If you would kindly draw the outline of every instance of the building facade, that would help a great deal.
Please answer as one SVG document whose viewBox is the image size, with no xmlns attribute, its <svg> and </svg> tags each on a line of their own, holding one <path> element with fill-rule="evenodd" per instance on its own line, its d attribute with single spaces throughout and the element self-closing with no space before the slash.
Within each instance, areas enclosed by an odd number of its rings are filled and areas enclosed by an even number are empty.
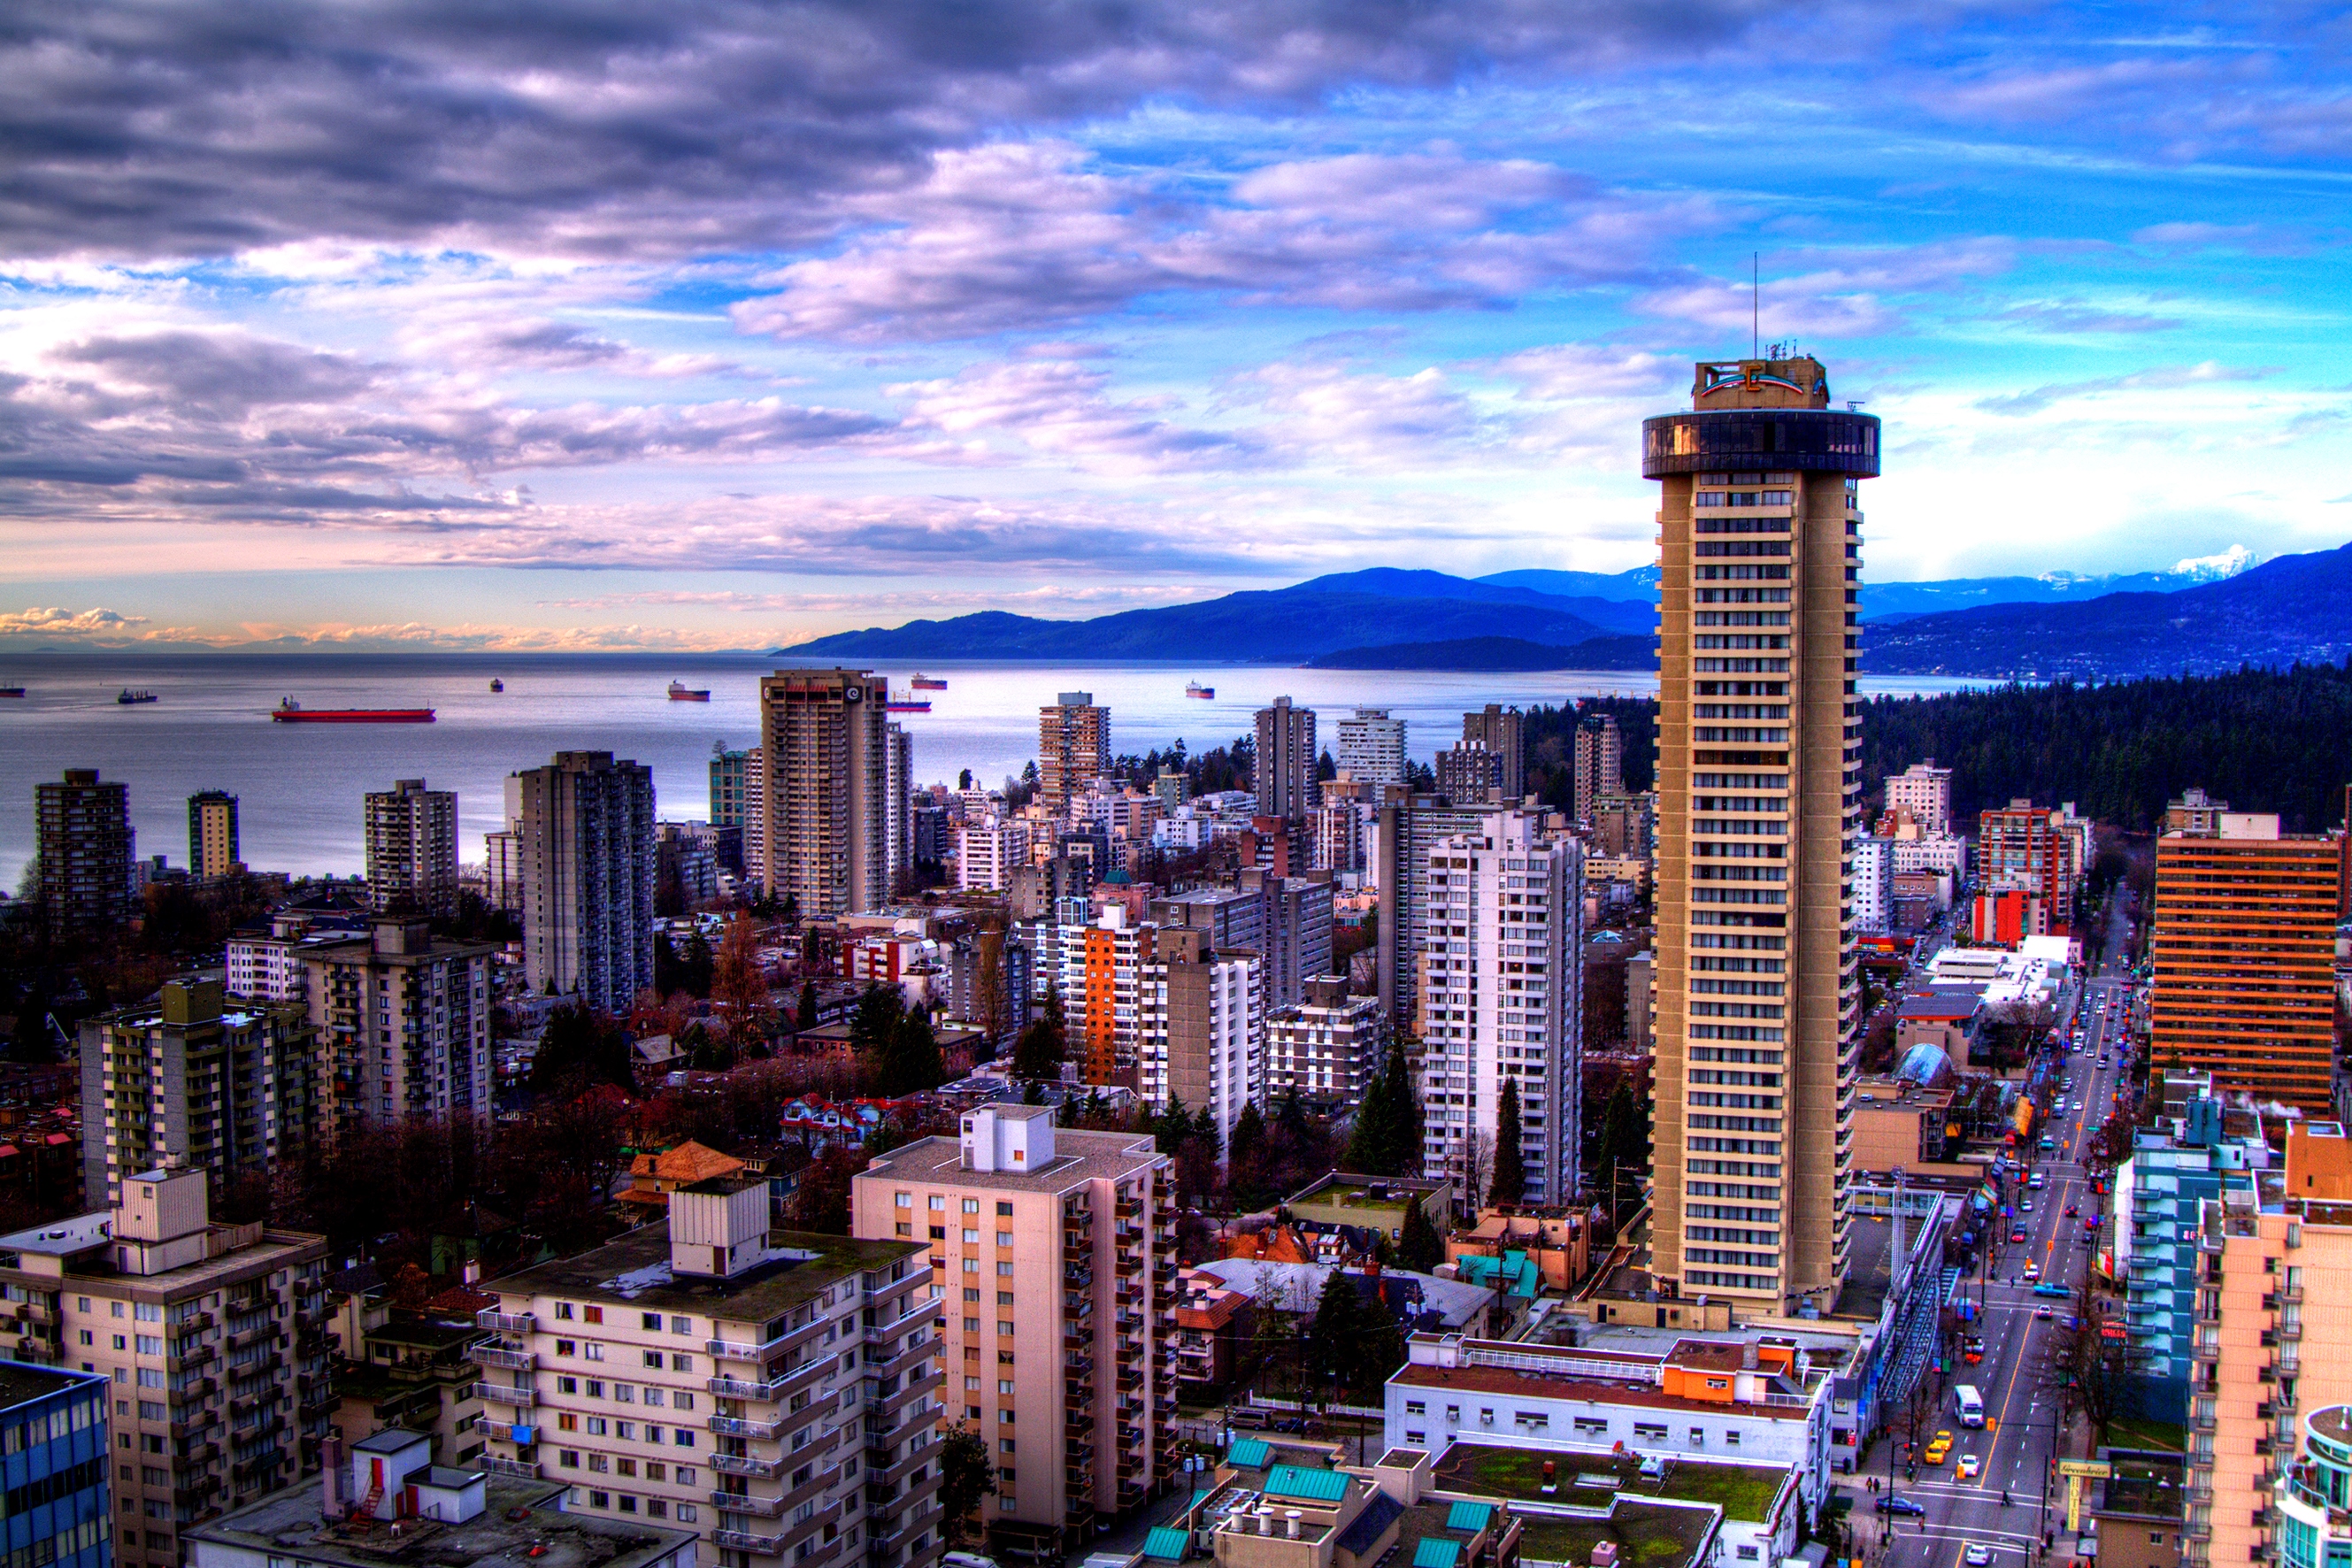
<svg viewBox="0 0 2352 1568">
<path fill-rule="evenodd" d="M 1601 797 L 1625 795 L 1622 767 L 1623 742 L 1620 727 L 1612 714 L 1589 714 L 1578 723 L 1574 743 L 1574 806 L 1579 816 L 1590 821 Z"/>
<path fill-rule="evenodd" d="M 525 978 L 533 994 L 574 996 L 613 1015 L 626 1013 L 638 992 L 653 985 L 656 817 L 651 769 L 604 752 L 562 752 L 549 765 L 519 774 L 520 836 L 525 864 Z"/>
<path fill-rule="evenodd" d="M 1437 794 L 1459 804 L 1501 804 L 1515 798 L 1505 795 L 1503 757 L 1486 747 L 1483 741 L 1466 741 L 1436 752 L 1433 767 Z"/>
<path fill-rule="evenodd" d="M 115 1560 L 110 1546 L 116 1532 L 110 1507 L 109 1382 L 98 1375 L 30 1364 L 0 1363 L 0 1474 L 11 1504 L 0 1522 L 0 1548 L 9 1563 L 57 1568 L 105 1568 Z M 140 1528 L 128 1520 L 122 1527 L 126 1546 L 140 1546 Z"/>
<path fill-rule="evenodd" d="M 2045 931 L 2062 931 L 2073 925 L 2074 891 L 2083 873 L 2083 832 L 2071 805 L 2055 809 L 2033 806 L 2029 800 L 2016 799 L 2005 807 L 1985 809 L 1979 816 L 1974 869 L 1980 893 L 2017 890 L 2040 902 Z"/>
<path fill-rule="evenodd" d="M 1174 1447 L 1175 1385 L 1168 1320 L 1176 1300 L 1171 1162 L 1144 1136 L 1055 1129 L 1050 1109 L 1000 1106 L 965 1113 L 958 1139 L 930 1138 L 879 1155 L 853 1182 L 853 1231 L 861 1237 L 928 1243 L 934 1291 L 944 1300 L 945 1419 L 982 1433 L 995 1459 L 998 1492 L 982 1505 L 992 1542 L 1049 1552 L 1090 1542 L 1095 1520 L 1128 1511 L 1178 1472 Z"/>
<path fill-rule="evenodd" d="M 1160 1111 L 1178 1103 L 1212 1131 L 1221 1151 L 1246 1106 L 1265 1107 L 1265 1012 L 1258 955 L 1213 952 L 1202 931 L 1179 928 L 1146 928 L 1144 937 L 1151 952 L 1141 966 L 1138 992 L 1138 1094 Z"/>
<path fill-rule="evenodd" d="M 1885 776 L 1885 806 L 1887 812 L 1905 811 L 1927 836 L 1944 837 L 1953 832 L 1952 769 L 1937 767 L 1931 758 L 1923 763 L 1913 763 L 1901 774 Z"/>
<path fill-rule="evenodd" d="M 1421 995 L 1421 909 L 1428 889 L 1427 866 L 1430 850 L 1439 841 L 1453 835 L 1481 832 L 1501 808 L 1491 805 L 1455 805 L 1435 795 L 1399 795 L 1381 804 L 1376 816 L 1370 857 L 1370 877 L 1380 899 L 1373 952 L 1378 994 L 1395 1028 L 1408 1027 L 1414 1020 Z"/>
<path fill-rule="evenodd" d="M 1573 839 L 1544 840 L 1537 816 L 1509 810 L 1496 816 L 1484 834 L 1455 836 L 1433 845 L 1426 861 L 1427 896 L 1422 909 L 1423 1177 L 1454 1179 L 1475 1199 L 1491 1185 L 1503 1084 L 1517 1083 L 1527 1204 L 1562 1206 L 1575 1199 L 1581 1127 L 1582 1003 L 1582 848 Z"/>
<path fill-rule="evenodd" d="M 765 1182 L 737 1174 L 672 1191 L 666 1217 L 593 1251 L 491 1281 L 500 1303 L 478 1320 L 499 1336 L 471 1352 L 488 1371 L 481 1392 L 493 1409 L 483 1464 L 493 1472 L 570 1483 L 572 1508 L 592 1516 L 638 1516 L 696 1531 L 722 1568 L 798 1563 L 833 1568 L 922 1568 L 940 1558 L 938 1306 L 919 1244 L 770 1231 Z"/>
<path fill-rule="evenodd" d="M 1525 716 L 1517 708 L 1506 709 L 1497 704 L 1486 704 L 1482 710 L 1463 714 L 1462 741 L 1465 747 L 1482 747 L 1496 759 L 1497 787 L 1505 803 L 1517 804 L 1525 795 Z M 1447 794 L 1441 781 L 1439 793 Z"/>
<path fill-rule="evenodd" d="M 205 1173 L 216 1194 L 242 1178 L 265 1177 L 280 1160 L 299 1160 L 320 1125 L 316 1032 L 300 1003 L 226 1003 L 218 980 L 193 979 L 165 983 L 155 1001 L 82 1023 L 79 1046 L 84 1202 L 94 1209 L 110 1207 L 136 1175 L 165 1165 Z"/>
<path fill-rule="evenodd" d="M 903 878 L 911 872 L 914 861 L 912 826 L 913 757 L 911 737 L 901 724 L 891 722 L 886 724 L 886 762 L 883 807 L 887 890 L 895 897 Z"/>
<path fill-rule="evenodd" d="M 1295 706 L 1288 696 L 1276 696 L 1271 706 L 1255 711 L 1255 786 L 1258 813 L 1303 824 L 1316 804 L 1317 716 L 1313 709 Z"/>
<path fill-rule="evenodd" d="M 385 918 L 355 940 L 315 944 L 303 950 L 308 1005 L 320 1051 L 322 1114 L 339 1132 L 365 1126 L 393 1127 L 413 1118 L 489 1117 L 495 1079 L 490 1060 L 490 978 L 499 946 L 436 939 L 424 920 Z"/>
<path fill-rule="evenodd" d="M 455 914 L 458 897 L 458 814 L 456 792 L 428 790 L 425 778 L 398 780 L 391 792 L 370 792 L 365 797 L 365 861 L 371 906 L 379 911 L 400 910 L 435 915 Z"/>
<path fill-rule="evenodd" d="M 191 876 L 199 881 L 217 879 L 241 868 L 237 796 L 223 791 L 207 790 L 188 797 L 189 836 L 189 865 Z"/>
<path fill-rule="evenodd" d="M 762 761 L 758 784 L 761 808 L 760 879 L 772 899 L 793 899 L 803 918 L 827 918 L 883 908 L 889 898 L 887 685 L 885 679 L 869 672 L 837 669 L 780 670 L 761 679 Z M 746 836 L 747 868 L 754 848 Z"/>
<path fill-rule="evenodd" d="M 955 827 L 957 887 L 968 890 L 1001 891 L 1009 889 L 1015 872 L 1031 863 L 1031 824 L 1024 819 L 991 816 L 983 821 L 961 823 Z"/>
<path fill-rule="evenodd" d="M 746 823 L 749 796 L 747 791 L 747 763 L 758 748 L 729 750 L 723 742 L 715 742 L 709 763 L 709 819 L 714 826 L 741 826 Z"/>
<path fill-rule="evenodd" d="M 1065 815 L 1071 798 L 1089 783 L 1110 773 L 1109 708 L 1095 704 L 1090 691 L 1064 691 L 1057 694 L 1056 703 L 1040 708 L 1039 778 L 1038 799 L 1050 816 Z"/>
<path fill-rule="evenodd" d="M 2159 837 L 2150 952 L 2154 978 L 2149 1005 L 2152 1064 L 2209 1071 L 2218 1090 L 2245 1090 L 2327 1114 L 2333 1079 L 2336 926 L 2344 916 L 2346 845 L 2342 834 L 2284 835 L 2273 815 L 2222 813 L 2213 834 L 2168 833 Z"/>
<path fill-rule="evenodd" d="M 1644 421 L 1644 475 L 1661 482 L 1662 591 L 1657 775 L 1654 1278 L 1664 1294 L 1730 1297 L 1736 1311 L 1827 1310 L 1845 1276 L 1850 1098 L 1857 1070 L 1858 990 L 1848 893 L 1849 844 L 1859 832 L 1859 481 L 1879 472 L 1877 419 L 1832 407 L 1826 370 L 1810 357 L 1697 365 L 1691 410 Z"/>
<path fill-rule="evenodd" d="M 44 921 L 51 931 L 62 934 L 109 931 L 125 925 L 131 912 L 135 838 L 128 818 L 127 788 L 123 783 L 102 781 L 98 769 L 68 769 L 59 783 L 42 782 L 36 785 L 36 817 L 38 855 L 38 882 Z"/>
<path fill-rule="evenodd" d="M 1314 1114 L 1332 1116 L 1360 1103 L 1372 1079 L 1384 1066 L 1388 1038 L 1387 1017 L 1376 996 L 1349 996 L 1345 978 L 1329 975 L 1308 978 L 1302 1001 L 1269 1010 L 1266 1026 L 1266 1100 L 1276 1106 L 1293 1092 Z"/>
<path fill-rule="evenodd" d="M 18 1308 L 15 1319 L 0 1323 L 0 1352 L 12 1360 L 99 1373 L 117 1391 L 110 1425 L 119 1468 L 110 1478 L 117 1532 L 112 1561 L 128 1568 L 179 1568 L 185 1547 L 180 1532 L 215 1510 L 239 1508 L 317 1468 L 334 1403 L 324 1292 L 325 1237 L 249 1225 L 212 1225 L 202 1172 L 152 1170 L 124 1181 L 120 1205 L 0 1238 L 0 1295 Z"/>
<path fill-rule="evenodd" d="M 1407 721 L 1381 708 L 1357 708 L 1350 716 L 1337 719 L 1334 750 L 1335 767 L 1348 779 L 1375 786 L 1406 784 Z"/>
<path fill-rule="evenodd" d="M 1853 927 L 1857 933 L 1885 933 L 1892 929 L 1893 879 L 1895 868 L 1895 844 L 1893 840 L 1865 836 L 1854 839 L 1852 852 Z"/>
</svg>

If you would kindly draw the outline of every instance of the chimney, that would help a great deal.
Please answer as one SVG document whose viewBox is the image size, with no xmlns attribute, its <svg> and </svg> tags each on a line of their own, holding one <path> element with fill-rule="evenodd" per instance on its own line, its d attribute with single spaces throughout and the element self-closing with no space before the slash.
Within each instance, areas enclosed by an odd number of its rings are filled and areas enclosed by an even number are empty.
<svg viewBox="0 0 2352 1568">
<path fill-rule="evenodd" d="M 343 1494 L 344 1473 L 342 1443 L 339 1432 L 331 1426 L 321 1447 L 322 1515 L 329 1521 L 338 1521 L 346 1510 L 348 1500 Z"/>
<path fill-rule="evenodd" d="M 1292 1540 L 1299 1539 L 1300 1532 L 1301 1511 L 1297 1510 L 1286 1510 L 1286 1520 L 1287 1530 L 1287 1537 Z"/>
</svg>

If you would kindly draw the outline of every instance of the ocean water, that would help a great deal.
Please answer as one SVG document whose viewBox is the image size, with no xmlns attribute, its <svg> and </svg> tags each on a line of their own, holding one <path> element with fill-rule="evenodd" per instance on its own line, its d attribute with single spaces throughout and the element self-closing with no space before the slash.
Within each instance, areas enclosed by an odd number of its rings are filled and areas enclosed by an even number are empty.
<svg viewBox="0 0 2352 1568">
<path fill-rule="evenodd" d="M 362 795 L 412 776 L 459 794 L 462 858 L 479 859 L 481 835 L 502 828 L 504 776 L 565 750 L 606 750 L 652 767 L 660 815 L 673 820 L 708 816 L 708 758 L 715 742 L 740 747 L 758 737 L 757 683 L 780 660 L 744 655 L 104 655 L 70 653 L 0 657 L 0 684 L 26 686 L 26 698 L 0 700 L 0 867 L 11 889 L 35 847 L 34 784 L 76 766 L 127 782 L 140 854 L 187 864 L 186 796 L 214 787 L 239 795 L 241 854 L 257 869 L 347 874 L 362 869 Z M 1460 713 L 1492 701 L 1524 707 L 1600 694 L 1649 694 L 1654 678 L 1628 672 L 1366 672 L 1202 665 L 937 664 L 926 672 L 950 680 L 947 691 L 906 690 L 912 667 L 882 667 L 897 696 L 929 698 L 931 712 L 895 716 L 912 734 L 917 779 L 952 783 L 965 766 L 986 784 L 1017 773 L 1036 752 L 1036 710 L 1066 690 L 1087 690 L 1111 708 L 1113 751 L 1139 754 L 1181 739 L 1196 752 L 1250 731 L 1255 710 L 1280 694 L 1319 711 L 1328 745 L 1334 720 L 1357 706 L 1383 707 L 1407 721 L 1410 752 L 1423 762 L 1459 736 Z M 434 707 L 432 725 L 277 725 L 268 715 L 288 695 L 310 708 Z M 1938 691 L 1965 681 L 1864 681 L 1865 690 Z M 712 692 L 709 704 L 667 700 L 671 679 Z M 155 691 L 155 704 L 122 708 L 114 699 L 124 687 Z M 1185 698 L 1189 679 L 1215 687 L 1213 700 Z"/>
</svg>

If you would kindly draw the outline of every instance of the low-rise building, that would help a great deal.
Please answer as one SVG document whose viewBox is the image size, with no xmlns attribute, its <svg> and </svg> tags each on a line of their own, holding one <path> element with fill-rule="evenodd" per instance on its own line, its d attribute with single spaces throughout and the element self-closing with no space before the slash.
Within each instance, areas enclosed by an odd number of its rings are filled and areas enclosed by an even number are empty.
<svg viewBox="0 0 2352 1568">
<path fill-rule="evenodd" d="M 320 1487 L 291 1488 L 188 1530 L 188 1568 L 415 1568 L 418 1564 L 530 1563 L 546 1568 L 697 1568 L 695 1532 L 645 1521 L 567 1510 L 567 1486 L 436 1464 L 425 1436 L 389 1429 L 356 1444 Z"/>
<path fill-rule="evenodd" d="M 2179 1568 L 2186 1500 L 2183 1458 L 2177 1452 L 2108 1448 L 2098 1457 L 2109 1466 L 2109 1474 L 2086 1489 L 2081 1502 L 2084 1533 L 2095 1538 L 2098 1568 Z M 2323 1568 L 2324 1555 L 2298 1558 L 2290 1550 L 2279 1561 L 2301 1568 Z M 2283 1481 L 2279 1511 L 2288 1517 L 2294 1468 Z M 2339 1490 L 2332 1506 L 2341 1510 L 2346 1505 L 2345 1494 Z M 2347 1539 L 2347 1552 L 2352 1552 L 2352 1539 Z"/>
<path fill-rule="evenodd" d="M 397 1310 L 380 1293 L 349 1299 L 336 1316 L 342 1353 L 335 1372 L 336 1409 L 331 1422 L 347 1449 L 388 1429 L 414 1432 L 427 1437 L 435 1463 L 470 1468 L 484 1451 L 482 1371 L 470 1356 L 470 1347 L 489 1338 L 469 1311 L 463 1316 Z"/>
<path fill-rule="evenodd" d="M 1241 1365 L 1244 1347 L 1254 1332 L 1255 1319 L 1250 1297 L 1196 1269 L 1180 1272 L 1178 1302 L 1173 1316 L 1174 1373 L 1179 1394 L 1206 1398 L 1228 1388 Z"/>
<path fill-rule="evenodd" d="M 593 1251 L 490 1281 L 500 1303 L 478 1320 L 497 1335 L 470 1352 L 488 1369 L 481 1394 L 495 1408 L 481 1466 L 492 1473 L 565 1482 L 572 1508 L 593 1516 L 641 1519 L 693 1530 L 729 1568 L 792 1563 L 925 1568 L 942 1552 L 936 1454 L 939 1311 L 917 1243 L 770 1231 L 766 1183 L 740 1174 L 670 1193 L 667 1216 Z"/>
<path fill-rule="evenodd" d="M 1670 1458 L 1725 1458 L 1794 1469 L 1807 1516 L 1826 1500 L 1830 1469 L 1832 1374 L 1812 1365 L 1804 1347 L 1760 1336 L 1733 1342 L 1685 1338 L 1664 1352 L 1639 1352 L 1487 1341 L 1456 1335 L 1416 1334 L 1408 1341 L 1408 1361 L 1387 1384 L 1385 1426 L 1389 1447 L 1444 1449 L 1464 1436 L 1535 1448 L 1624 1449 Z"/>
</svg>

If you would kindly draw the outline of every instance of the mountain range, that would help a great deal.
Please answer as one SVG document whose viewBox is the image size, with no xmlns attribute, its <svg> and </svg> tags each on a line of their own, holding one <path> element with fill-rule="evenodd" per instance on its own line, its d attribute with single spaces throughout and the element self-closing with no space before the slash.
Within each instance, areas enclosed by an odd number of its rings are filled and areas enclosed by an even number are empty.
<svg viewBox="0 0 2352 1568">
<path fill-rule="evenodd" d="M 1181 658 L 1205 650 L 1249 650 L 1251 661 L 1339 668 L 1633 669 L 1650 668 L 1659 569 L 1652 565 L 1612 574 L 1529 569 L 1470 579 L 1433 571 L 1378 568 L 1319 577 L 1285 589 L 1234 593 L 1211 601 L 1060 622 L 995 612 L 833 635 L 777 652 L 800 658 L 1086 660 Z M 2352 655 L 2352 546 L 2256 563 L 2242 551 L 2165 573 L 1969 579 L 1864 586 L 1864 670 L 1883 674 L 2116 677 L 2340 659 Z"/>
</svg>

